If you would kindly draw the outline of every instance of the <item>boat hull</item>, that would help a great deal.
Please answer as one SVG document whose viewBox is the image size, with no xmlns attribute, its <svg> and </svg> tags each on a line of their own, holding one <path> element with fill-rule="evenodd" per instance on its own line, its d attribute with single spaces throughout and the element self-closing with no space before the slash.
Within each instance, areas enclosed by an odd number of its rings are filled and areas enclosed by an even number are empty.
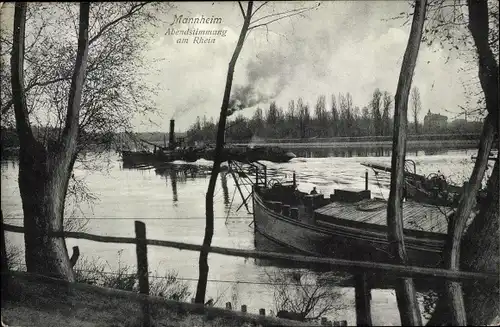
<svg viewBox="0 0 500 327">
<path fill-rule="evenodd" d="M 254 214 L 255 232 L 281 247 L 285 247 L 296 253 L 307 255 L 328 257 L 352 260 L 391 262 L 393 259 L 390 253 L 386 233 L 366 228 L 354 228 L 331 223 L 319 225 L 286 216 L 275 211 L 266 205 L 264 198 L 258 192 L 254 192 L 253 202 Z M 442 260 L 441 256 L 444 242 L 430 239 L 428 246 L 424 240 L 409 237 L 406 241 L 406 246 L 410 264 L 419 266 L 436 267 L 440 266 Z"/>
</svg>

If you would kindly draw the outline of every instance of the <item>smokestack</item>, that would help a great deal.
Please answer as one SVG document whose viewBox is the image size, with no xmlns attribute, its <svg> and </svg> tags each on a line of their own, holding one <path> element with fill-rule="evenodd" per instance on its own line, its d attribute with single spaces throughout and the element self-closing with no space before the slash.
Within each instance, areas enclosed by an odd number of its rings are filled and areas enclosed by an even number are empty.
<svg viewBox="0 0 500 327">
<path fill-rule="evenodd" d="M 172 150 L 175 146 L 175 137 L 174 133 L 175 121 L 174 119 L 171 119 L 170 122 L 169 143 L 169 146 Z"/>
</svg>

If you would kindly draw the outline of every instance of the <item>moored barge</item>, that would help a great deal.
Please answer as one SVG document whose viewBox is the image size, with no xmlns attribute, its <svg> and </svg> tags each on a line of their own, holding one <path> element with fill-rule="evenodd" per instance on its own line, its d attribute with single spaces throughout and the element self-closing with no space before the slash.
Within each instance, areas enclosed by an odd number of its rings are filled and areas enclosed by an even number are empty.
<svg viewBox="0 0 500 327">
<path fill-rule="evenodd" d="M 379 198 L 372 198 L 370 190 L 336 190 L 328 198 L 321 194 L 309 194 L 299 191 L 295 182 L 283 183 L 270 184 L 266 183 L 255 183 L 253 191 L 253 212 L 255 231 L 272 242 L 291 251 L 308 255 L 367 261 L 388 262 L 392 261 L 387 234 L 387 201 Z M 436 205 L 407 199 L 403 204 L 404 231 L 406 248 L 411 265 L 437 267 L 441 265 L 447 229 L 447 221 L 454 211 L 453 207 Z"/>
</svg>

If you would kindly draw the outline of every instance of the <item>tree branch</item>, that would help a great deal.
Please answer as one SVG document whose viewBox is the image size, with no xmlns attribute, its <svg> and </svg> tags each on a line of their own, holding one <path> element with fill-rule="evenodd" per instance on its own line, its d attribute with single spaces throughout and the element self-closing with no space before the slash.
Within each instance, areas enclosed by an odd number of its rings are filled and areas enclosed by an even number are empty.
<svg viewBox="0 0 500 327">
<path fill-rule="evenodd" d="M 126 14 L 104 25 L 99 31 L 96 35 L 89 40 L 89 46 L 93 43 L 105 32 L 113 26 L 117 24 L 121 21 L 131 16 L 142 9 L 142 8 L 148 4 L 148 2 L 142 2 L 133 6 L 132 6 Z"/>
<path fill-rule="evenodd" d="M 238 3 L 241 13 L 243 17 L 244 20 L 246 17 L 244 10 L 240 1 L 238 1 Z"/>
<path fill-rule="evenodd" d="M 24 148 L 35 139 L 30 126 L 29 117 L 26 104 L 24 84 L 24 60 L 25 38 L 26 9 L 28 5 L 24 2 L 18 2 L 15 5 L 13 36 L 13 43 L 11 59 L 11 79 L 13 102 L 14 107 L 17 133 L 22 147 Z"/>
<path fill-rule="evenodd" d="M 24 91 L 27 93 L 32 89 L 35 87 L 42 87 L 50 85 L 56 83 L 64 81 L 69 81 L 71 77 L 68 71 L 67 75 L 48 80 L 41 82 L 35 82 L 31 83 L 27 86 L 26 87 Z M 13 104 L 13 99 L 11 99 L 6 102 L 6 104 L 2 107 L 1 112 L 2 115 L 6 113 L 10 108 Z M 87 73 L 95 71 L 98 67 L 98 61 L 94 61 L 87 69 Z"/>
<path fill-rule="evenodd" d="M 284 12 L 278 14 L 274 14 L 265 16 L 267 18 L 274 16 L 285 15 L 285 16 L 278 17 L 269 21 L 252 26 L 249 27 L 249 31 L 262 26 L 266 26 L 272 23 L 280 20 L 302 14 L 303 13 L 313 9 L 319 6 L 319 3 L 317 6 L 313 7 L 297 9 Z M 264 17 L 261 18 L 253 22 L 254 23 L 263 19 Z"/>
<path fill-rule="evenodd" d="M 72 77 L 71 86 L 68 99 L 68 106 L 65 126 L 62 134 L 64 143 L 63 150 L 68 152 L 71 156 L 76 149 L 76 144 L 78 132 L 78 121 L 81 104 L 81 100 L 88 55 L 88 49 L 89 9 L 90 5 L 87 1 L 80 4 L 80 17 L 79 28 L 78 47 L 73 76 Z"/>
<path fill-rule="evenodd" d="M 256 23 L 259 21 L 276 16 L 287 15 L 291 13 L 294 13 L 299 12 L 305 9 L 310 9 L 315 8 L 313 7 L 309 7 L 311 8 L 298 8 L 285 11 L 277 13 L 271 14 L 266 15 L 259 18 L 253 21 L 252 23 Z M 319 5 L 315 6 L 316 7 L 320 5 L 318 4 Z"/>
<path fill-rule="evenodd" d="M 255 9 L 251 15 L 252 18 L 259 10 L 260 9 L 268 3 L 270 1 L 265 1 L 265 2 Z"/>
</svg>

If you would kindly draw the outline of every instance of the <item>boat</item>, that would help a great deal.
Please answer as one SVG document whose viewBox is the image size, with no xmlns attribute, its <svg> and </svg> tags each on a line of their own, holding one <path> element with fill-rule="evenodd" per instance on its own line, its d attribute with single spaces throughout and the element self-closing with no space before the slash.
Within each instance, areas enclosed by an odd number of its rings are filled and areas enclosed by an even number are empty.
<svg viewBox="0 0 500 327">
<path fill-rule="evenodd" d="M 255 232 L 275 244 L 300 254 L 354 260 L 385 262 L 394 262 L 389 247 L 386 222 L 387 210 L 387 201 L 379 198 L 372 198 L 370 189 L 337 189 L 328 197 L 321 194 L 309 194 L 299 191 L 295 181 L 281 182 L 275 180 L 268 182 L 264 176 L 264 180 L 255 180 L 253 187 L 253 215 Z M 408 199 L 403 202 L 405 243 L 410 264 L 427 267 L 439 267 L 442 263 L 442 254 L 446 240 L 447 222 L 456 208 L 445 206 L 439 206 Z"/>
<path fill-rule="evenodd" d="M 175 128 L 175 122 L 172 118 L 170 122 L 170 128 L 168 146 L 165 138 L 164 141 L 164 146 L 159 145 L 146 140 L 139 139 L 140 142 L 148 145 L 154 149 L 151 151 L 139 151 L 121 150 L 121 156 L 125 166 L 150 165 L 154 165 L 167 163 L 175 161 L 195 162 L 199 159 L 214 160 L 215 147 L 211 146 L 190 146 L 185 144 L 184 138 L 176 139 L 174 130 Z M 264 160 L 279 163 L 289 162 L 296 155 L 291 152 L 278 147 L 256 146 L 228 146 L 223 148 L 222 157 L 222 161 L 236 160 L 246 162 L 255 162 L 260 160 Z"/>
<path fill-rule="evenodd" d="M 439 172 L 430 174 L 426 176 L 416 173 L 416 165 L 414 161 L 409 159 L 405 161 L 405 170 L 404 174 L 405 180 L 405 198 L 419 202 L 434 205 L 442 205 L 446 206 L 457 207 L 462 193 L 462 188 L 448 182 L 445 176 Z M 391 169 L 389 166 L 371 163 L 361 163 L 361 165 L 371 168 L 378 174 L 378 171 L 390 173 Z M 476 200 L 476 205 L 480 205 L 482 200 L 485 199 L 486 191 L 483 189 L 478 192 Z"/>
</svg>

